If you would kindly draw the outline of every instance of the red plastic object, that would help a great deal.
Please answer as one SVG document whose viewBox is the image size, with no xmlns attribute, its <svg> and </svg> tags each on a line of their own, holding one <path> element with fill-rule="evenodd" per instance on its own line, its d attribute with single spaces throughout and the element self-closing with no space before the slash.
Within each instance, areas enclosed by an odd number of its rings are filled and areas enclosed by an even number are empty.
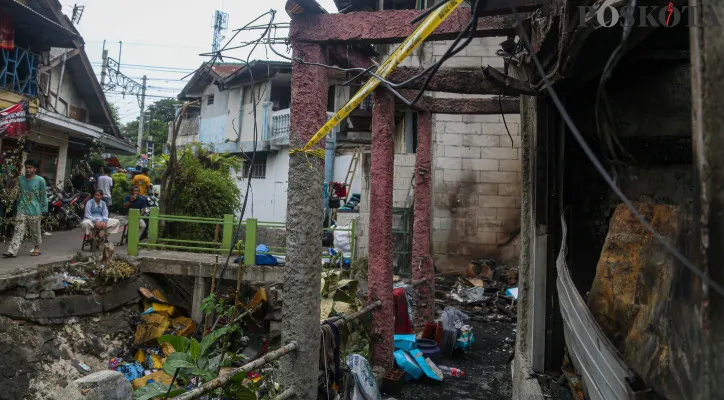
<svg viewBox="0 0 724 400">
<path fill-rule="evenodd" d="M 411 334 L 413 331 L 409 316 L 407 298 L 404 289 L 398 288 L 393 290 L 393 295 L 395 322 L 395 334 Z"/>
<path fill-rule="evenodd" d="M 435 340 L 436 336 L 437 323 L 433 322 L 426 322 L 422 333 L 421 338 L 426 339 Z"/>
<path fill-rule="evenodd" d="M 435 336 L 435 340 L 440 348 L 441 344 L 441 343 L 443 335 L 443 328 L 442 321 L 439 321 L 437 324 L 436 334 Z"/>
</svg>

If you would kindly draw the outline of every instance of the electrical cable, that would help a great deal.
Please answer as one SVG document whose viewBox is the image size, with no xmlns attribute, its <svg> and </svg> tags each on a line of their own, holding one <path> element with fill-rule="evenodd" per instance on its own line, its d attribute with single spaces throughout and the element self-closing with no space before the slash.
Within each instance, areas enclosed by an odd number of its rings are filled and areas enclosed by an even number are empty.
<svg viewBox="0 0 724 400">
<path fill-rule="evenodd" d="M 536 69 L 543 81 L 552 101 L 574 137 L 596 170 L 619 198 L 630 210 L 633 215 L 642 225 L 649 232 L 677 259 L 706 285 L 724 298 L 724 288 L 691 262 L 675 247 L 659 234 L 634 206 L 632 202 L 617 185 L 588 145 L 562 103 L 546 74 L 542 63 L 533 51 L 533 47 L 521 23 L 519 14 L 513 5 L 509 5 L 516 19 L 516 24 L 520 36 L 524 41 Z"/>
<path fill-rule="evenodd" d="M 220 280 L 224 275 L 234 250 L 240 233 L 244 215 L 246 209 L 250 188 L 251 190 L 251 174 L 249 174 L 246 194 L 244 199 L 238 224 L 234 234 L 226 261 L 219 275 Z M 256 157 L 258 136 L 258 131 L 256 102 L 254 86 L 254 78 L 252 68 L 246 68 L 249 72 L 251 87 L 252 87 L 251 94 L 253 106 L 253 116 L 254 122 L 253 126 L 254 138 L 252 156 L 250 166 L 250 171 L 253 166 Z M 167 400 L 169 396 L 174 383 L 181 368 L 177 368 L 172 378 L 172 380 L 164 399 Z M 270 11 L 255 19 L 252 23 L 266 15 L 271 14 L 270 25 L 273 23 L 276 11 L 270 9 Z M 240 31 L 239 29 L 235 34 L 219 52 L 220 53 Z M 248 67 L 249 60 L 253 51 L 256 46 L 249 53 L 245 62 Z M 258 38 L 260 42 L 266 34 L 268 30 Z M 221 285 L 218 285 L 215 289 L 213 294 L 217 293 Z M 241 260 L 239 260 L 239 268 L 241 268 Z M 255 257 L 255 253 L 251 256 Z M 248 257 L 250 255 L 244 255 Z M 228 57 L 234 59 L 233 57 Z"/>
<path fill-rule="evenodd" d="M 633 29 L 634 25 L 628 18 L 624 18 L 622 36 L 621 42 L 617 46 L 611 54 L 605 65 L 602 73 L 597 91 L 594 112 L 598 137 L 606 147 L 603 149 L 608 151 L 610 160 L 615 162 L 617 159 L 615 146 L 622 151 L 626 158 L 631 158 L 615 133 L 610 131 L 614 129 L 615 123 L 613 120 L 605 87 L 612 75 L 613 71 L 624 54 L 624 49 Z M 637 8 L 637 0 L 631 0 L 631 4 L 628 12 L 634 12 Z M 602 104 L 604 111 L 604 118 L 605 128 L 602 122 L 599 113 Z"/>
</svg>

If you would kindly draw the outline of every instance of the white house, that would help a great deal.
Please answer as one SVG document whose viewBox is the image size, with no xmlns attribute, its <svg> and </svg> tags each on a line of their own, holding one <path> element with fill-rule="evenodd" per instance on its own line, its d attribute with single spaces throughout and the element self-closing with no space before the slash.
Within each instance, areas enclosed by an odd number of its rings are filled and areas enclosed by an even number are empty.
<svg viewBox="0 0 724 400">
<path fill-rule="evenodd" d="M 187 111 L 177 139 L 177 146 L 199 143 L 219 153 L 232 153 L 244 159 L 244 170 L 238 172 L 238 184 L 244 195 L 249 176 L 253 181 L 245 218 L 255 218 L 261 221 L 282 222 L 286 221 L 289 148 L 291 85 L 291 63 L 272 61 L 255 61 L 244 67 L 240 64 L 217 63 L 213 65 L 204 64 L 196 73 L 178 96 L 179 100 L 197 100 L 200 105 Z M 351 159 L 349 142 L 345 142 L 336 153 L 334 165 L 334 181 L 344 181 Z M 360 168 L 351 185 L 351 193 L 361 193 Z M 252 167 L 250 162 L 255 149 L 256 153 Z M 325 188 L 320 187 L 320 196 Z"/>
</svg>

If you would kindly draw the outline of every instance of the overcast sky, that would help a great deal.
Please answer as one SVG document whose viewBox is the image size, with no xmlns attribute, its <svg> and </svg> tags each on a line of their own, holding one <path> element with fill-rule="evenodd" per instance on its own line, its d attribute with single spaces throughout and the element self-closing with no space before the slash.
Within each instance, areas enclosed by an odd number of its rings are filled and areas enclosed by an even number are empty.
<svg viewBox="0 0 724 400">
<path fill-rule="evenodd" d="M 71 16 L 74 4 L 84 5 L 85 9 L 77 27 L 85 40 L 87 53 L 99 77 L 104 39 L 111 58 L 118 60 L 119 41 L 123 42 L 121 58 L 121 71 L 139 82 L 144 74 L 148 77 L 147 104 L 163 97 L 174 97 L 186 83 L 181 78 L 191 72 L 207 59 L 198 55 L 211 50 L 213 31 L 212 27 L 214 11 L 218 9 L 229 13 L 229 28 L 225 35 L 230 39 L 234 29 L 239 28 L 270 9 L 277 10 L 275 22 L 286 22 L 290 19 L 284 10 L 285 0 L 207 0 L 203 1 L 177 0 L 62 0 L 64 14 Z M 106 93 L 108 100 L 119 107 L 119 114 L 123 123 L 132 120 L 139 114 L 139 106 L 135 97 Z M 328 12 L 337 12 L 332 0 L 317 0 Z M 241 48 L 228 54 L 235 57 L 246 59 L 248 51 Z M 263 48 L 254 53 L 252 58 L 267 59 L 267 53 Z M 252 35 L 240 36 L 235 41 L 251 40 Z M 284 51 L 284 45 L 276 45 L 275 49 Z M 279 31 L 278 36 L 287 36 L 287 31 Z M 269 59 L 279 59 L 273 54 L 269 53 Z M 266 18 L 258 23 L 269 22 Z"/>
</svg>

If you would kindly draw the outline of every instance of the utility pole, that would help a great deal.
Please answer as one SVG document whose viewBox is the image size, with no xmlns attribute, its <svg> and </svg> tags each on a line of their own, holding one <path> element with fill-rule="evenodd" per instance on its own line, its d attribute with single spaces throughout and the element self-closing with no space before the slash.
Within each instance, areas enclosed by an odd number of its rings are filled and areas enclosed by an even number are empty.
<svg viewBox="0 0 724 400">
<path fill-rule="evenodd" d="M 145 96 L 147 77 L 148 76 L 144 75 L 142 80 L 140 112 L 139 121 L 138 133 L 137 144 L 137 152 L 142 153 L 142 144 L 144 129 L 144 123 L 145 101 Z"/>
<path fill-rule="evenodd" d="M 102 56 L 102 60 L 101 81 L 101 86 L 104 86 L 107 73 L 107 69 L 108 65 L 107 66 L 108 58 L 108 51 L 105 49 L 103 49 Z M 105 47 L 105 43 L 104 41 L 104 45 Z"/>
</svg>

